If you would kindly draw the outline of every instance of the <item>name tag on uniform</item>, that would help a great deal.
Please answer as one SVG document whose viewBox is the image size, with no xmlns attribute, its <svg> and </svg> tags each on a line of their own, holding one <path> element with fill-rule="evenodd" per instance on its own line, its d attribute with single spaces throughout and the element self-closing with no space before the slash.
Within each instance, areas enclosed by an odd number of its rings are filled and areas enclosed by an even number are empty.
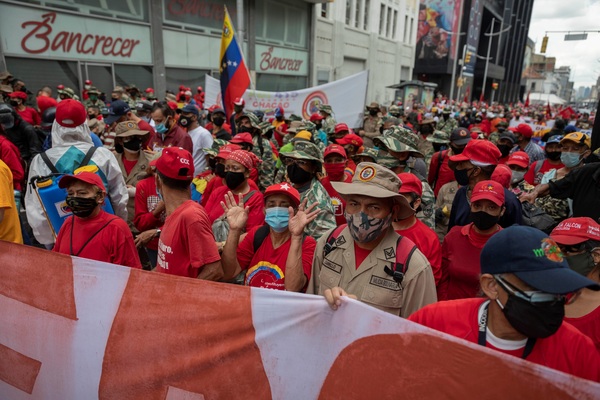
<svg viewBox="0 0 600 400">
<path fill-rule="evenodd" d="M 396 282 L 392 280 L 387 279 L 376 276 L 372 276 L 370 280 L 370 284 L 376 286 L 390 290 L 396 291 L 400 291 L 401 290 L 401 286 Z"/>
<path fill-rule="evenodd" d="M 339 274 L 342 270 L 342 266 L 339 264 L 335 263 L 330 260 L 326 258 L 323 261 L 323 266 Z"/>
</svg>

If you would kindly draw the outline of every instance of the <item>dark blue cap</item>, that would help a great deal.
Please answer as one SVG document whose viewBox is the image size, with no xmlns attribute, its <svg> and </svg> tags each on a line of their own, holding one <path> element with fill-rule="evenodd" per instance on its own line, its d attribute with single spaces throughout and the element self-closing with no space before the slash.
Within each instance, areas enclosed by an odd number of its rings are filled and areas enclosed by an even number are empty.
<svg viewBox="0 0 600 400">
<path fill-rule="evenodd" d="M 124 115 L 131 111 L 129 105 L 125 102 L 121 100 L 117 100 L 111 102 L 109 109 L 109 113 L 105 120 L 106 124 L 111 125 Z"/>
<path fill-rule="evenodd" d="M 577 132 L 577 128 L 573 125 L 567 125 L 563 130 L 564 133 L 566 134 L 574 132 Z"/>
<path fill-rule="evenodd" d="M 186 104 L 182 109 L 178 109 L 177 112 L 178 113 L 191 113 L 197 116 L 199 115 L 199 111 L 198 110 L 195 106 L 191 104 Z"/>
<path fill-rule="evenodd" d="M 560 142 L 563 138 L 563 136 L 561 135 L 554 135 L 550 137 L 546 143 L 547 144 L 556 143 L 560 143 Z"/>
<path fill-rule="evenodd" d="M 492 236 L 487 242 L 482 250 L 480 258 L 481 274 L 493 274 L 491 275 L 510 273 L 515 275 L 531 287 L 544 292 L 554 294 L 566 294 L 574 292 L 586 287 L 595 290 L 600 290 L 600 285 L 570 269 L 566 260 L 556 242 L 543 232 L 532 227 L 513 225 Z"/>
</svg>

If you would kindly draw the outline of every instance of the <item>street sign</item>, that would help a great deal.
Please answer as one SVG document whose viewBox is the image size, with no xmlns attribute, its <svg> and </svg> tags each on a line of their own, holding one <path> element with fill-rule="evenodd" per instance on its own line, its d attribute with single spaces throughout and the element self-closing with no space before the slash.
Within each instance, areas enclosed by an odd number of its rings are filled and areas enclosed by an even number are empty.
<svg viewBox="0 0 600 400">
<path fill-rule="evenodd" d="M 586 40 L 588 35 L 587 33 L 583 33 L 579 34 L 566 34 L 564 38 L 565 41 L 573 41 Z"/>
</svg>

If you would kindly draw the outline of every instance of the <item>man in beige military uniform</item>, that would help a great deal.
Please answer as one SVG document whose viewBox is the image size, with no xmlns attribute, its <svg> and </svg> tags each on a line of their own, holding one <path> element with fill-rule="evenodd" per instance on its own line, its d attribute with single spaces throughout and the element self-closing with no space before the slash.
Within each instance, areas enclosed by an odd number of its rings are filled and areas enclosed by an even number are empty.
<svg viewBox="0 0 600 400">
<path fill-rule="evenodd" d="M 324 295 L 327 290 L 354 294 L 358 299 L 383 311 L 406 318 L 414 312 L 427 305 L 437 301 L 434 277 L 429 263 L 426 258 L 409 239 L 403 238 L 394 231 L 391 224 L 394 217 L 405 218 L 414 212 L 405 198 L 399 194 L 401 182 L 397 175 L 390 170 L 377 164 L 365 162 L 358 165 L 351 183 L 332 182 L 334 189 L 344 197 L 347 203 L 345 215 L 348 224 L 330 231 L 323 235 L 318 241 L 313 261 L 312 275 L 307 289 L 307 293 Z M 411 250 L 396 257 L 396 250 L 405 246 L 399 242 L 404 240 Z M 399 276 L 398 260 L 406 260 L 403 270 L 403 274 Z M 338 233 L 332 242 L 333 232 Z"/>
<path fill-rule="evenodd" d="M 366 108 L 368 114 L 364 117 L 363 128 L 359 130 L 359 134 L 363 139 L 364 145 L 367 147 L 373 147 L 373 138 L 381 134 L 379 130 L 381 123 L 382 115 L 380 111 L 380 107 L 377 102 L 373 102 L 368 106 Z"/>
</svg>

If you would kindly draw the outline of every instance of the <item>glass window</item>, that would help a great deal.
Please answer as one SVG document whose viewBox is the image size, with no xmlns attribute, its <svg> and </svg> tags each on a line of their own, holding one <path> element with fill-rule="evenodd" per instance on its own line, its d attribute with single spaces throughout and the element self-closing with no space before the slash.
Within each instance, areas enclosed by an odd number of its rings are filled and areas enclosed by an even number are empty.
<svg viewBox="0 0 600 400">
<path fill-rule="evenodd" d="M 179 86 L 182 85 L 192 88 L 195 93 L 195 87 L 205 85 L 205 76 L 211 72 L 206 70 L 175 68 L 166 68 L 167 84 L 167 90 L 168 90 L 176 94 L 179 92 Z M 163 94 L 156 93 L 157 97 L 162 100 Z M 217 80 L 218 76 L 216 76 Z"/>
<path fill-rule="evenodd" d="M 307 47 L 309 27 L 309 4 L 305 2 L 301 2 L 292 0 L 256 0 L 255 7 L 256 12 L 255 25 L 257 43 L 275 45 L 306 49 Z"/>
<path fill-rule="evenodd" d="M 404 32 L 402 41 L 403 41 L 405 44 L 407 40 L 408 22 L 408 15 L 405 16 L 404 27 Z"/>
<path fill-rule="evenodd" d="M 347 25 L 350 25 L 351 21 L 352 9 L 352 0 L 346 0 L 346 17 L 345 21 Z"/>
<path fill-rule="evenodd" d="M 78 12 L 86 14 L 103 16 L 122 19 L 130 19 L 144 21 L 148 21 L 148 12 L 149 2 L 145 0 L 128 0 L 124 1 L 120 0 L 45 0 L 41 2 L 38 0 L 21 0 L 22 3 L 29 3 L 38 5 L 41 3 L 45 6 Z"/>
<path fill-rule="evenodd" d="M 224 15 L 224 5 L 226 6 L 235 28 L 237 28 L 237 13 L 236 0 L 187 1 L 177 0 L 163 0 L 163 5 L 164 21 L 166 25 L 183 26 L 199 30 L 207 30 L 216 34 L 220 35 L 223 23 Z"/>
<path fill-rule="evenodd" d="M 284 7 L 278 7 L 275 6 L 266 8 L 266 21 L 270 21 L 266 24 L 266 38 L 278 38 L 283 39 L 285 38 L 286 22 L 286 11 Z"/>
<path fill-rule="evenodd" d="M 328 3 L 321 3 L 321 17 L 326 18 L 328 17 Z"/>
<path fill-rule="evenodd" d="M 391 19 L 392 15 L 392 11 L 391 7 L 388 7 L 387 9 L 387 13 L 386 32 L 386 37 L 391 37 L 391 36 L 390 32 L 392 27 Z"/>
<path fill-rule="evenodd" d="M 365 0 L 364 11 L 364 19 L 363 28 L 364 30 L 368 30 L 368 25 L 370 2 L 370 0 Z"/>
<path fill-rule="evenodd" d="M 411 18 L 410 21 L 409 41 L 409 43 L 412 43 L 414 27 L 414 18 Z"/>
<path fill-rule="evenodd" d="M 380 20 L 379 31 L 379 35 L 383 35 L 383 34 L 385 30 L 385 16 L 386 6 L 382 4 L 380 8 Z"/>
<path fill-rule="evenodd" d="M 66 87 L 70 87 L 78 94 L 79 75 L 77 62 L 67 61 L 55 61 L 49 60 L 20 58 L 6 57 L 6 62 L 7 70 L 13 73 L 15 77 L 25 82 L 27 88 L 35 95 L 39 89 L 46 85 L 51 87 L 53 91 L 53 96 L 57 98 L 56 88 L 60 83 Z"/>
<path fill-rule="evenodd" d="M 286 76 L 266 74 L 257 74 L 257 90 L 277 92 L 299 90 L 307 87 L 307 77 L 303 76 Z"/>
<path fill-rule="evenodd" d="M 355 13 L 354 26 L 355 28 L 359 28 L 360 26 L 360 12 L 362 8 L 362 0 L 356 0 L 355 5 Z"/>
<path fill-rule="evenodd" d="M 148 66 L 122 65 L 115 65 L 115 78 L 117 85 L 126 86 L 133 84 L 142 92 L 148 87 L 153 87 L 153 82 L 152 67 Z"/>
<path fill-rule="evenodd" d="M 397 36 L 397 26 L 398 16 L 398 12 L 399 11 L 395 10 L 394 11 L 393 21 L 392 38 L 396 38 Z"/>
</svg>

